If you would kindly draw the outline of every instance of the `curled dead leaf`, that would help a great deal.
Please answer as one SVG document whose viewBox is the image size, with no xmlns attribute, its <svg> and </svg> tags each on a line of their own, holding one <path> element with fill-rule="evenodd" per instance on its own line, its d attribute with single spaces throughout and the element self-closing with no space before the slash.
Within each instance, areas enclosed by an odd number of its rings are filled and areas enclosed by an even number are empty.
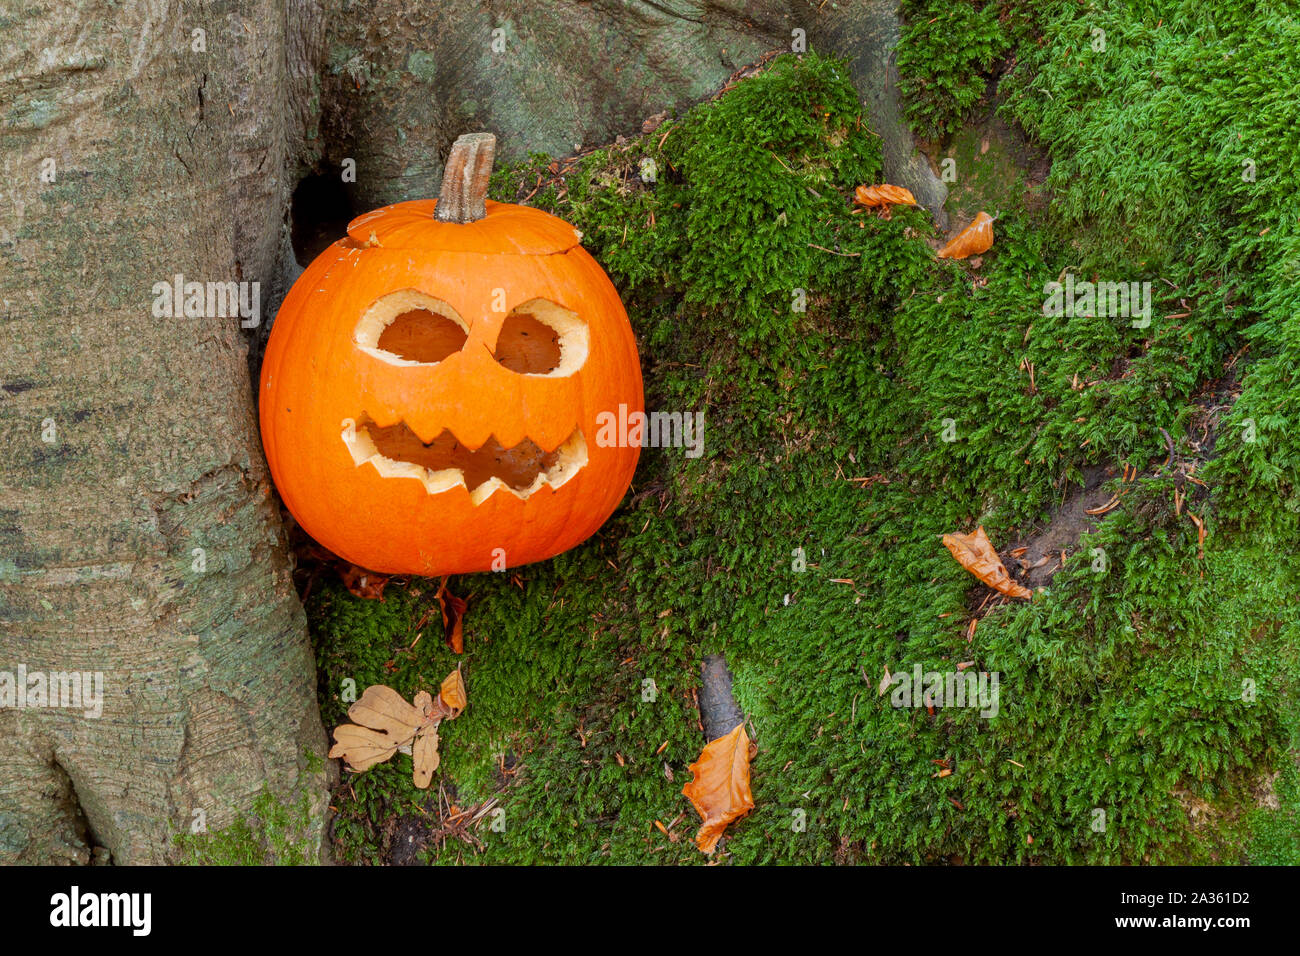
<svg viewBox="0 0 1300 956">
<path fill-rule="evenodd" d="M 882 677 L 878 685 L 878 696 L 883 696 L 889 689 L 892 683 L 892 676 L 887 666 L 886 666 Z"/>
<path fill-rule="evenodd" d="M 856 188 L 854 200 L 857 204 L 870 208 L 892 205 L 916 205 L 915 196 L 907 188 L 886 184 L 872 186 L 862 185 Z"/>
<path fill-rule="evenodd" d="M 461 671 L 459 667 L 448 675 L 441 684 L 439 696 L 444 705 L 454 712 L 449 716 L 457 716 L 467 705 L 467 694 Z"/>
<path fill-rule="evenodd" d="M 689 766 L 694 778 L 683 787 L 683 791 L 703 819 L 696 837 L 697 849 L 707 854 L 713 852 L 726 827 L 752 810 L 754 805 L 750 784 L 750 742 L 742 723 L 737 725 L 731 732 L 707 744 L 696 762 Z"/>
<path fill-rule="evenodd" d="M 1206 528 L 1202 519 L 1189 511 L 1188 516 L 1198 529 L 1198 559 L 1203 560 L 1205 556 L 1204 547 L 1206 536 Z"/>
<path fill-rule="evenodd" d="M 970 256 L 985 253 L 994 243 L 993 225 L 994 219 L 981 210 L 977 215 L 973 222 L 955 236 L 936 253 L 937 258 L 945 258 L 964 259 Z"/>
<path fill-rule="evenodd" d="M 390 576 L 370 571 L 347 563 L 340 560 L 335 566 L 342 581 L 351 594 L 358 597 L 383 601 L 383 590 Z"/>
<path fill-rule="evenodd" d="M 291 532 L 291 542 L 298 559 L 299 570 L 313 566 L 327 566 L 334 569 L 349 592 L 357 597 L 382 601 L 384 587 L 391 576 L 374 572 L 352 564 L 312 540 L 294 522 Z"/>
<path fill-rule="evenodd" d="M 954 533 L 944 535 L 942 541 L 960 565 L 985 584 L 1010 597 L 1030 599 L 1033 593 L 1012 579 L 990 542 L 982 526 L 973 534 Z"/>
<path fill-rule="evenodd" d="M 444 576 L 441 580 L 436 596 L 439 603 L 444 629 L 444 637 L 449 648 L 456 654 L 463 653 L 464 648 L 462 628 L 464 615 L 467 609 L 467 600 L 456 596 L 447 587 L 448 576 Z"/>
</svg>

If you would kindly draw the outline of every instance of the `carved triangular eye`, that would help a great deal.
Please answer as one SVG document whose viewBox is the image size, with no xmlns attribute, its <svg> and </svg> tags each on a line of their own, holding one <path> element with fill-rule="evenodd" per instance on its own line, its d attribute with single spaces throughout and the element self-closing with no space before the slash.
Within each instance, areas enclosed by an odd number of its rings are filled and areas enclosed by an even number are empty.
<svg viewBox="0 0 1300 956">
<path fill-rule="evenodd" d="M 467 325 L 455 310 L 446 302 L 408 288 L 380 298 L 368 309 L 356 328 L 354 340 L 359 347 L 378 358 L 397 365 L 436 364 L 462 349 L 468 337 Z"/>
<path fill-rule="evenodd" d="M 497 362 L 511 371 L 523 374 L 560 377 L 570 375 L 582 367 L 589 351 L 588 327 L 575 313 L 549 300 L 538 298 L 519 305 L 504 320 L 493 351 Z"/>
</svg>

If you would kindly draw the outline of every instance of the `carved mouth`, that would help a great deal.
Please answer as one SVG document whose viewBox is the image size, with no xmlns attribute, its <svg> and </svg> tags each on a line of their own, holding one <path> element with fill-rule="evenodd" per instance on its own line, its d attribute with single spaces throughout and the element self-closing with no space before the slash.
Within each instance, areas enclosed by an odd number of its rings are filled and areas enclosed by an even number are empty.
<svg viewBox="0 0 1300 956">
<path fill-rule="evenodd" d="M 347 418 L 342 424 L 342 438 L 357 466 L 371 464 L 385 478 L 413 478 L 422 482 L 429 494 L 437 494 L 461 485 L 469 490 L 472 503 L 477 506 L 501 488 L 524 500 L 545 485 L 558 489 L 588 462 L 587 447 L 581 431 L 577 429 L 560 445 L 548 453 L 528 437 L 508 448 L 501 445 L 493 435 L 480 448 L 468 448 L 447 428 L 427 444 L 403 421 L 388 427 L 378 427 L 368 416 L 362 415 L 359 423 Z"/>
</svg>

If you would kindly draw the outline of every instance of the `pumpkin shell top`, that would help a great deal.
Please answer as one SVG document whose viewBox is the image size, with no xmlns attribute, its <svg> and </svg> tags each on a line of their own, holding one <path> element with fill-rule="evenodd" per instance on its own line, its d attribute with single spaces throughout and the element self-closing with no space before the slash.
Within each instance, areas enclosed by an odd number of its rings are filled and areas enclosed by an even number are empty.
<svg viewBox="0 0 1300 956">
<path fill-rule="evenodd" d="M 599 445 L 601 413 L 623 416 L 644 410 L 642 382 L 634 336 L 617 292 L 597 262 L 579 245 L 581 234 L 560 219 L 530 207 L 488 202 L 486 218 L 465 225 L 434 220 L 435 199 L 385 206 L 351 222 L 347 237 L 331 245 L 300 275 L 277 314 L 262 368 L 260 399 L 261 434 L 275 483 L 290 512 L 314 539 L 354 564 L 384 573 L 439 575 L 513 567 L 553 556 L 585 540 L 607 519 L 631 483 L 640 448 Z M 527 441 L 548 453 L 582 443 L 585 462 L 530 490 L 425 481 L 407 474 L 385 475 L 373 461 L 360 461 L 356 435 L 403 425 L 427 445 L 448 430 L 464 449 L 511 448 Z M 361 321 L 390 296 L 409 294 L 447 306 L 467 334 L 462 348 L 435 363 L 406 362 L 362 345 Z M 585 329 L 585 356 L 577 367 L 546 374 L 520 373 L 498 363 L 493 352 L 509 312 L 534 301 L 576 316 Z"/>
</svg>

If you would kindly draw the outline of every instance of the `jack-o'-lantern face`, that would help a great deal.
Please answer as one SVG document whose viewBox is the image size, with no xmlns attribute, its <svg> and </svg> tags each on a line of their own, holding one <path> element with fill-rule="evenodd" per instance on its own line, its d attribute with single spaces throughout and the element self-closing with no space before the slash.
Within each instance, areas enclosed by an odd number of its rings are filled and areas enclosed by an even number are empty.
<svg viewBox="0 0 1300 956">
<path fill-rule="evenodd" d="M 488 202 L 482 218 L 466 224 L 436 221 L 433 200 L 387 206 L 361 217 L 298 278 L 277 315 L 262 370 L 261 430 L 276 486 L 300 525 L 320 543 L 355 564 L 380 572 L 434 575 L 511 567 L 552 556 L 588 538 L 611 513 L 631 482 L 640 449 L 597 444 L 598 416 L 628 414 L 643 409 L 642 383 L 633 334 L 616 291 L 569 224 L 536 209 Z"/>
</svg>

